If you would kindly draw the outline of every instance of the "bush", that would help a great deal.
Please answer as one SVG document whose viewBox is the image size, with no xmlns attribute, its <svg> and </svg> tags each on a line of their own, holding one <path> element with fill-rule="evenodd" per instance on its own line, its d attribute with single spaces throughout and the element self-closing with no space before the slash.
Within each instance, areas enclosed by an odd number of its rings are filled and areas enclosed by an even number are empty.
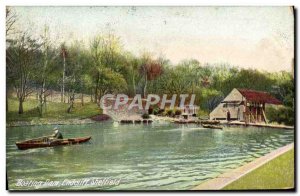
<svg viewBox="0 0 300 196">
<path fill-rule="evenodd" d="M 148 112 L 148 114 L 153 114 L 154 109 L 151 107 L 149 107 Z"/>
<path fill-rule="evenodd" d="M 182 113 L 183 112 L 179 109 L 176 109 L 175 111 L 175 115 L 181 115 Z"/>
<path fill-rule="evenodd" d="M 209 112 L 203 110 L 199 110 L 197 116 L 203 118 L 208 118 L 209 116 Z"/>
<path fill-rule="evenodd" d="M 166 114 L 171 117 L 172 117 L 174 113 L 173 110 L 169 109 L 170 110 L 167 110 Z"/>
<path fill-rule="evenodd" d="M 159 114 L 159 108 L 154 108 L 153 111 L 154 116 L 155 115 Z"/>
<path fill-rule="evenodd" d="M 266 115 L 269 122 L 276 122 L 280 124 L 290 125 L 294 125 L 294 111 L 292 108 L 288 107 L 281 107 L 277 108 L 273 107 L 267 107 L 266 110 Z"/>
<path fill-rule="evenodd" d="M 165 114 L 166 116 L 165 111 L 164 109 L 159 109 L 158 107 L 158 111 L 157 114 L 160 114 L 164 116 Z"/>
<path fill-rule="evenodd" d="M 160 111 L 160 109 L 158 105 L 155 105 L 152 107 L 149 108 L 149 112 L 148 112 L 150 115 L 150 108 L 152 109 L 151 114 L 157 115 L 162 113 L 163 112 L 159 113 Z"/>
<path fill-rule="evenodd" d="M 149 119 L 150 118 L 149 114 L 145 113 L 142 115 L 143 120 L 144 119 Z"/>
</svg>

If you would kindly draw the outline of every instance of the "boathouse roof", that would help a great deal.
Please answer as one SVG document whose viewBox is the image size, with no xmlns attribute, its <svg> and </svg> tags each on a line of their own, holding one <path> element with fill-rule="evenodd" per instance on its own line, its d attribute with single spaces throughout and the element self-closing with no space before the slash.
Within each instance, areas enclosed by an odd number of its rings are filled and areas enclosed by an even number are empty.
<svg viewBox="0 0 300 196">
<path fill-rule="evenodd" d="M 242 96 L 246 98 L 247 101 L 257 102 L 260 103 L 277 104 L 281 104 L 283 103 L 268 93 L 267 92 L 251 90 L 247 89 L 237 89 L 242 95 Z"/>
</svg>

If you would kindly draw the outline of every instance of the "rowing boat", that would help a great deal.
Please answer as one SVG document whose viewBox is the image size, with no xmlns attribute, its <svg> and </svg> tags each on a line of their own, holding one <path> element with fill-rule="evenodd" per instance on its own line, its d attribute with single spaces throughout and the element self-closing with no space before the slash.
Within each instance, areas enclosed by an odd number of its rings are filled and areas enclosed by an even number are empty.
<svg viewBox="0 0 300 196">
<path fill-rule="evenodd" d="M 205 128 L 218 129 L 223 129 L 223 127 L 222 126 L 214 125 L 207 124 L 203 124 L 201 125 Z"/>
<path fill-rule="evenodd" d="M 66 139 L 50 139 L 47 137 L 37 138 L 29 140 L 18 142 L 16 142 L 18 149 L 23 150 L 35 148 L 54 147 L 54 146 L 69 145 L 78 144 L 86 142 L 90 140 L 91 138 L 91 136 L 87 136 L 89 137 L 72 138 Z"/>
</svg>

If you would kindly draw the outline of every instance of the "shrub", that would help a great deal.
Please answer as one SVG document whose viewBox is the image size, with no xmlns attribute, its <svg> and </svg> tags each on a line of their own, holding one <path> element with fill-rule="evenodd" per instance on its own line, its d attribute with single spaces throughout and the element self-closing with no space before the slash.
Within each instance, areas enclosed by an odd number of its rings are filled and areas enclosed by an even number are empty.
<svg viewBox="0 0 300 196">
<path fill-rule="evenodd" d="M 174 113 L 173 110 L 169 109 L 168 111 L 167 109 L 167 115 L 171 117 L 172 117 Z"/>
<path fill-rule="evenodd" d="M 292 108 L 288 107 L 281 107 L 277 108 L 273 107 L 266 107 L 266 115 L 269 122 L 276 122 L 280 124 L 290 125 L 294 125 L 294 111 Z"/>
<path fill-rule="evenodd" d="M 145 113 L 142 115 L 143 120 L 144 119 L 149 119 L 150 118 L 149 114 Z"/>
<path fill-rule="evenodd" d="M 154 106 L 149 108 L 149 109 L 152 108 L 152 113 L 151 114 L 157 115 L 161 113 L 159 113 L 160 109 L 158 105 L 154 105 Z M 150 114 L 150 110 L 148 113 Z"/>
<path fill-rule="evenodd" d="M 176 109 L 175 111 L 175 115 L 181 115 L 182 113 L 183 112 L 179 109 Z"/>
<path fill-rule="evenodd" d="M 199 110 L 197 116 L 203 118 L 208 118 L 209 116 L 209 112 L 203 110 Z"/>
<path fill-rule="evenodd" d="M 148 114 L 153 114 L 154 109 L 151 107 L 149 107 L 148 112 Z"/>
<path fill-rule="evenodd" d="M 159 110 L 161 109 L 158 108 L 154 108 L 153 111 L 154 116 L 155 115 L 159 114 Z"/>
<path fill-rule="evenodd" d="M 165 115 L 167 114 L 164 114 L 165 110 L 163 109 L 159 109 L 158 107 L 158 111 L 157 114 Z"/>
</svg>

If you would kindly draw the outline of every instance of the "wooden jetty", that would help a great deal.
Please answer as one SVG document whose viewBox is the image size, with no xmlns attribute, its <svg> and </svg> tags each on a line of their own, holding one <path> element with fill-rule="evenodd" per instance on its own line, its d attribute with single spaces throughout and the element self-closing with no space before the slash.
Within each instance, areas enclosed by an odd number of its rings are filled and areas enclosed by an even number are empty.
<svg viewBox="0 0 300 196">
<path fill-rule="evenodd" d="M 138 119 L 134 120 L 130 119 L 123 119 L 119 121 L 121 124 L 141 124 L 141 123 L 145 124 L 149 124 L 153 122 L 153 120 L 149 119 Z"/>
<path fill-rule="evenodd" d="M 282 125 L 273 124 L 257 123 L 248 123 L 237 121 L 234 121 L 230 122 L 225 122 L 221 124 L 225 124 L 229 126 L 250 126 L 259 127 L 274 128 L 283 129 L 287 129 L 291 130 L 294 129 L 294 126 L 290 126 Z"/>
</svg>

